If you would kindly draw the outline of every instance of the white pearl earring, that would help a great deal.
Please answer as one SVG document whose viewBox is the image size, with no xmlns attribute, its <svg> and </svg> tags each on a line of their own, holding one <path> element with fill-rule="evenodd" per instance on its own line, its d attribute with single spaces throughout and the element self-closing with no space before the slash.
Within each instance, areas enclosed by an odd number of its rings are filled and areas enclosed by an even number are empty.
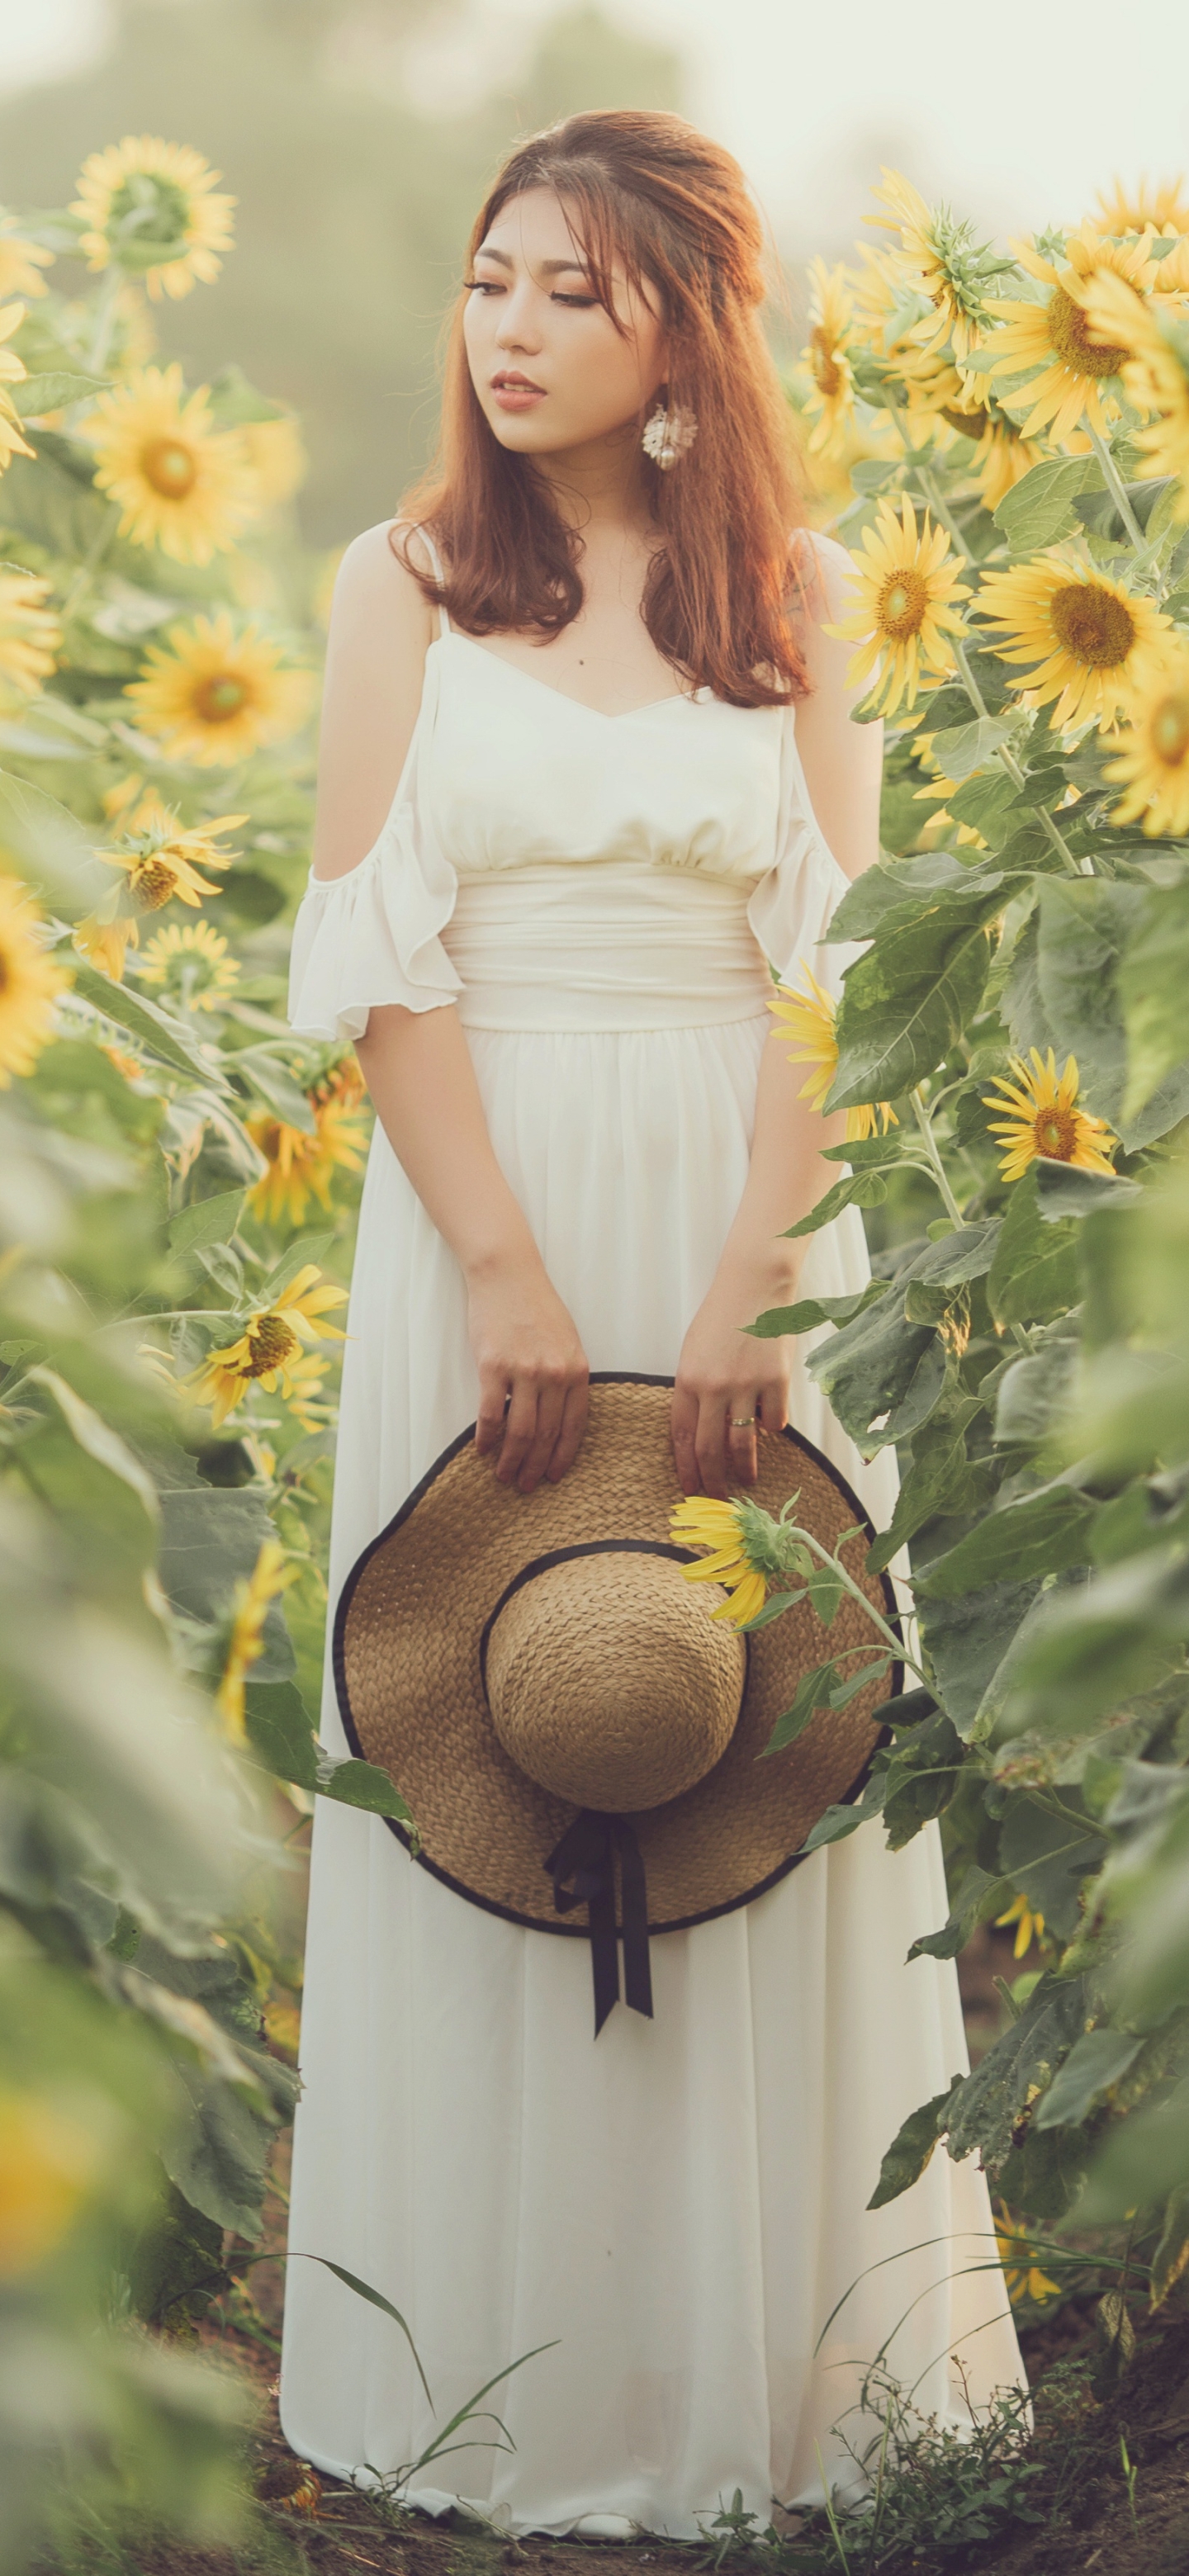
<svg viewBox="0 0 1189 2576">
<path fill-rule="evenodd" d="M 694 412 L 678 408 L 668 409 L 662 403 L 648 420 L 642 434 L 642 444 L 644 451 L 661 471 L 669 471 L 693 443 L 697 433 L 697 421 Z"/>
</svg>

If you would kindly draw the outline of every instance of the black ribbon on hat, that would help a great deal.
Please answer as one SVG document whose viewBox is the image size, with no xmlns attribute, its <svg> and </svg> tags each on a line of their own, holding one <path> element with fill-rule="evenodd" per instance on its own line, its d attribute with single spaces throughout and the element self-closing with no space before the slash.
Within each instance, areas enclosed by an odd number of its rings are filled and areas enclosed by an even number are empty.
<svg viewBox="0 0 1189 2576">
<path fill-rule="evenodd" d="M 615 1857 L 618 1852 L 622 1898 L 625 2003 L 643 2016 L 653 2018 L 646 1879 L 643 1859 L 631 1821 L 621 1814 L 582 1809 L 543 1866 L 553 1880 L 555 1910 L 563 1914 L 584 1903 L 587 1907 L 592 1957 L 596 2038 L 620 1996 L 615 1874 Z"/>
</svg>

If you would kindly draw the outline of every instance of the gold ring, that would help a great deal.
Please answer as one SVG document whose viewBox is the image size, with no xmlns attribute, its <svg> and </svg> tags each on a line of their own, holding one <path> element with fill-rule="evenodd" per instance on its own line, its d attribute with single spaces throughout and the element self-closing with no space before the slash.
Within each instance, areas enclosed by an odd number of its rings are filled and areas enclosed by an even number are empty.
<svg viewBox="0 0 1189 2576">
<path fill-rule="evenodd" d="M 754 1413 L 746 1417 L 731 1417 L 731 1428 L 750 1428 L 756 1425 L 757 1417 Z"/>
</svg>

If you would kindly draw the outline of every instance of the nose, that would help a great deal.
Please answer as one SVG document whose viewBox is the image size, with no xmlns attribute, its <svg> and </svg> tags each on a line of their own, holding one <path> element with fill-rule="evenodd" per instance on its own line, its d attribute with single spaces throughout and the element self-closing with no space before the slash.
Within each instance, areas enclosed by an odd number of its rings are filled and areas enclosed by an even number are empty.
<svg viewBox="0 0 1189 2576">
<path fill-rule="evenodd" d="M 511 287 L 505 297 L 501 298 L 495 344 L 504 352 L 526 354 L 541 350 L 542 336 L 539 321 L 534 317 L 538 293 L 530 277 L 522 276 Z"/>
</svg>

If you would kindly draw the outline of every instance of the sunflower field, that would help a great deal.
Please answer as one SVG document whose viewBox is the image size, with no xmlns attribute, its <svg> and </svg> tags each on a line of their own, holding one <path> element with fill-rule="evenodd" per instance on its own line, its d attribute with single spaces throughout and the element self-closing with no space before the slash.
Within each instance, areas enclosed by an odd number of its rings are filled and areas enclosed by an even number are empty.
<svg viewBox="0 0 1189 2576">
<path fill-rule="evenodd" d="M 993 2184 L 1012 2292 L 1026 2318 L 1062 2292 L 1096 2292 L 1105 2371 L 1122 2370 L 1133 2338 L 1129 2294 L 1159 2307 L 1189 2262 L 1189 486 L 1189 198 L 1174 187 L 1111 195 L 1078 227 L 998 249 L 885 171 L 876 239 L 851 266 L 813 269 L 810 338 L 791 388 L 822 520 L 851 550 L 854 576 L 840 632 L 871 689 L 856 714 L 888 724 L 880 861 L 841 901 L 828 937 L 862 944 L 836 1011 L 811 969 L 774 1000 L 779 1036 L 808 1070 L 803 1095 L 848 1117 L 836 1184 L 794 1232 L 810 1233 L 848 1204 L 867 1210 L 875 1277 L 861 1296 L 773 1310 L 752 1330 L 814 1335 L 809 1367 L 864 1455 L 895 1445 L 903 1479 L 895 1515 L 866 1561 L 882 1568 L 908 1546 L 915 1617 L 906 1689 L 884 1707 L 887 1733 L 860 1802 L 830 1810 L 809 1839 L 824 1844 L 879 1816 L 893 1850 L 940 1816 L 953 1889 L 948 1922 L 923 1926 L 911 1955 L 957 1956 L 981 1924 L 1014 1925 L 1018 1975 L 1001 1983 L 1006 2027 L 978 2065 L 917 2111 L 888 2149 L 873 2206 L 908 2188 L 937 2147 L 980 2156 Z M 774 1616 L 793 1582 L 810 1590 L 826 1630 L 850 1574 L 743 1504 L 733 1534 L 743 1616 Z M 824 1639 L 822 1660 L 777 1731 L 786 1743 L 857 1679 Z M 874 1629 L 862 1677 L 893 1662 Z"/>
<path fill-rule="evenodd" d="M 294 2103 L 302 1840 L 317 1794 L 403 1814 L 387 1776 L 324 1756 L 316 1742 L 336 1348 L 366 1127 L 355 1061 L 296 1044 L 282 1021 L 289 914 L 308 864 L 319 616 L 331 567 L 303 553 L 288 504 L 304 469 L 297 424 L 232 366 L 204 387 L 154 360 L 153 307 L 214 281 L 231 241 L 232 203 L 197 152 L 144 135 L 92 155 L 66 210 L 0 218 L 0 2484 L 0 2567 L 24 2564 L 67 2465 L 180 2530 L 208 2538 L 235 2525 L 237 2386 L 191 2350 L 195 2319 L 214 2298 L 249 2303 L 268 2151 Z"/>
</svg>

